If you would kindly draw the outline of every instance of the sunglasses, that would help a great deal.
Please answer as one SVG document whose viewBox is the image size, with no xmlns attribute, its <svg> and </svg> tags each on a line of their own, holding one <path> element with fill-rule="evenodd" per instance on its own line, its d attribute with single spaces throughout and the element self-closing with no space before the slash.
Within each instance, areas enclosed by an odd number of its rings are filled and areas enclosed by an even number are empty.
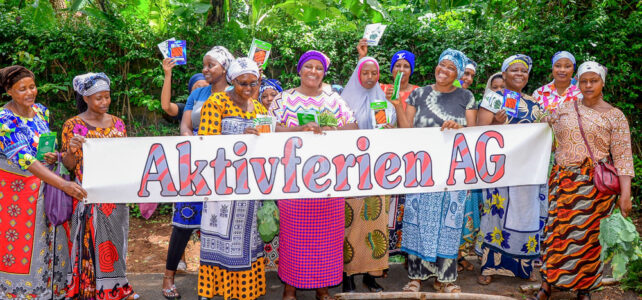
<svg viewBox="0 0 642 300">
<path fill-rule="evenodd" d="M 249 83 L 239 82 L 238 80 L 234 80 L 236 84 L 237 84 L 242 87 L 255 87 L 259 85 L 259 83 L 258 81 L 254 81 Z"/>
</svg>

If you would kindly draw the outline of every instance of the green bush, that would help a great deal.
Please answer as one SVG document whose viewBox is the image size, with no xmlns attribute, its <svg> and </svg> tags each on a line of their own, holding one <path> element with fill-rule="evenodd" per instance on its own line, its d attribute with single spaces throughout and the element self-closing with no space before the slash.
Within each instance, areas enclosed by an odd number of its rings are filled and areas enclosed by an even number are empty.
<svg viewBox="0 0 642 300">
<path fill-rule="evenodd" d="M 308 49 L 325 51 L 332 61 L 326 82 L 345 84 L 357 61 L 356 44 L 362 32 L 366 19 L 351 19 L 355 24 L 346 25 L 346 19 L 325 19 L 311 24 L 295 20 L 284 15 L 263 22 L 271 26 L 246 28 L 234 19 L 224 25 L 204 26 L 202 16 L 186 14 L 167 14 L 161 32 L 151 28 L 149 24 L 132 16 L 125 18 L 126 22 L 94 17 L 61 15 L 44 23 L 42 16 L 31 9 L 18 9 L 14 6 L 0 0 L 0 66 L 23 64 L 35 72 L 39 86 L 39 101 L 51 108 L 53 118 L 52 129 L 57 130 L 66 119 L 76 114 L 71 80 L 76 75 L 87 72 L 104 72 L 112 78 L 112 112 L 125 120 L 130 136 L 178 134 L 177 124 L 166 121 L 162 116 L 159 99 L 163 76 L 161 56 L 155 44 L 172 37 L 188 40 L 188 64 L 176 67 L 173 73 L 173 101 L 186 101 L 186 83 L 192 74 L 200 72 L 202 55 L 214 45 L 224 45 L 237 56 L 245 55 L 253 36 L 274 44 L 266 74 L 270 77 L 280 79 L 286 88 L 297 86 L 296 64 L 300 55 Z M 629 119 L 633 139 L 636 173 L 642 174 L 641 131 L 642 104 L 638 100 L 642 92 L 642 58 L 639 54 L 642 44 L 639 34 L 642 30 L 642 9 L 639 2 L 609 0 L 595 1 L 514 1 L 493 0 L 489 1 L 475 1 L 461 9 L 429 13 L 411 5 L 389 6 L 391 20 L 379 46 L 370 48 L 368 53 L 380 61 L 382 71 L 381 82 L 393 82 L 389 72 L 391 55 L 399 49 L 408 49 L 417 55 L 417 65 L 410 83 L 424 85 L 434 82 L 434 68 L 440 53 L 448 47 L 459 49 L 479 63 L 478 73 L 471 89 L 479 99 L 489 76 L 498 71 L 504 58 L 514 53 L 526 53 L 534 59 L 534 65 L 525 91 L 530 92 L 551 80 L 550 58 L 556 51 L 567 50 L 575 54 L 577 61 L 596 60 L 609 68 L 605 90 L 605 99 L 621 109 Z M 640 194 L 642 180 L 640 175 L 633 182 L 634 195 Z M 244 18 L 241 12 L 231 17 Z"/>
</svg>

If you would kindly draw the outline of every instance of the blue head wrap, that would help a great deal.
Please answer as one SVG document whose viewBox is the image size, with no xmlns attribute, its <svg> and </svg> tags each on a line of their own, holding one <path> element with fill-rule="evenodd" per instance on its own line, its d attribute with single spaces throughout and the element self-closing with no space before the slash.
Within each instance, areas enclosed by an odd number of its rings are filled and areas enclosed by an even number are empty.
<svg viewBox="0 0 642 300">
<path fill-rule="evenodd" d="M 527 67 L 529 74 L 532 67 L 532 60 L 529 56 L 522 54 L 517 54 L 511 56 L 504 60 L 501 70 L 503 72 L 505 72 L 509 66 L 515 63 L 522 63 Z"/>
<path fill-rule="evenodd" d="M 448 60 L 454 63 L 454 64 L 457 69 L 457 79 L 460 79 L 463 75 L 465 71 L 465 66 L 468 59 L 462 52 L 454 49 L 449 48 L 441 53 L 438 61 L 440 62 L 443 60 Z"/>
<path fill-rule="evenodd" d="M 573 64 L 575 69 L 576 65 L 576 61 L 575 58 L 570 52 L 564 51 L 560 51 L 556 53 L 555 53 L 552 58 L 552 65 L 554 65 L 559 59 L 566 58 L 570 60 Z"/>
<path fill-rule="evenodd" d="M 280 93 L 281 92 L 283 91 L 281 84 L 278 80 L 274 79 L 263 79 L 261 83 L 261 86 L 259 90 L 259 100 L 260 100 L 264 91 L 268 89 L 273 89 Z"/>
<path fill-rule="evenodd" d="M 191 93 L 193 85 L 198 81 L 201 80 L 206 80 L 203 74 L 201 73 L 196 73 L 198 74 L 194 74 L 190 79 L 188 83 L 188 93 Z"/>
<path fill-rule="evenodd" d="M 411 70 L 410 76 L 414 72 L 415 64 L 415 55 L 412 53 L 408 51 L 404 50 L 401 50 L 397 52 L 392 56 L 391 63 L 390 72 L 392 73 L 395 64 L 398 60 L 402 59 L 406 60 L 410 64 Z"/>
<path fill-rule="evenodd" d="M 465 68 L 467 69 L 471 69 L 476 72 L 476 71 L 478 64 L 476 62 L 469 58 L 467 58 L 467 60 Z"/>
</svg>

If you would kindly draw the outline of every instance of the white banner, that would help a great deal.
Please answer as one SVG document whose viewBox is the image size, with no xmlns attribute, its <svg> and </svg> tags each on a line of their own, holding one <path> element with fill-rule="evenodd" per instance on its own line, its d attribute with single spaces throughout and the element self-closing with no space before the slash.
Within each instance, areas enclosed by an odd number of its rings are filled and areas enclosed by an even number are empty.
<svg viewBox="0 0 642 300">
<path fill-rule="evenodd" d="M 254 135 L 146 137 L 102 139 L 88 139 L 84 145 L 84 175 L 83 186 L 88 192 L 88 203 L 128 203 L 239 200 L 339 197 L 445 191 L 546 183 L 552 138 L 548 124 L 521 124 L 512 125 L 475 127 L 442 131 L 438 128 L 331 131 L 321 135 L 305 132 Z"/>
</svg>

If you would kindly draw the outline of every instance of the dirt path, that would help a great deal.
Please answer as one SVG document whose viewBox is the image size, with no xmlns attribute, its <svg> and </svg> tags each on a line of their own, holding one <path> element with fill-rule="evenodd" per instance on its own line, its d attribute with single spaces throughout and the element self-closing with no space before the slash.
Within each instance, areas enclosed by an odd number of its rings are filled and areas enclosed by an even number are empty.
<svg viewBox="0 0 642 300">
<path fill-rule="evenodd" d="M 165 263 L 171 230 L 170 219 L 168 215 L 147 220 L 132 218 L 130 222 L 130 227 L 128 253 L 128 273 L 148 273 L 151 278 L 155 278 L 150 274 L 159 274 L 165 271 Z M 474 259 L 475 271 L 461 273 L 457 282 L 464 292 L 473 293 L 492 294 L 513 297 L 517 299 L 524 299 L 528 296 L 519 291 L 519 286 L 530 282 L 514 278 L 497 278 L 491 285 L 483 286 L 476 283 L 479 266 L 478 262 Z M 400 290 L 407 280 L 405 272 L 401 266 L 398 265 L 391 269 L 389 278 L 378 280 L 389 291 Z M 198 269 L 200 242 L 190 240 L 186 253 L 188 269 L 187 276 L 196 280 L 195 275 Z M 602 291 L 592 294 L 593 299 L 642 299 L 631 292 L 624 292 L 618 286 L 613 287 L 605 287 Z M 274 287 L 273 291 L 269 290 L 266 299 L 280 299 L 281 283 L 275 273 L 268 277 L 268 286 Z M 552 299 L 575 299 L 575 295 L 571 293 L 556 292 Z M 432 291 L 430 280 L 424 284 L 423 291 Z M 333 289 L 333 293 L 340 292 L 340 287 Z M 638 230 L 642 223 L 637 219 Z M 150 283 L 155 289 L 156 282 Z M 138 278 L 145 274 L 138 274 Z M 160 279 L 157 284 L 160 286 Z M 194 290 L 196 286 L 194 281 Z"/>
</svg>

